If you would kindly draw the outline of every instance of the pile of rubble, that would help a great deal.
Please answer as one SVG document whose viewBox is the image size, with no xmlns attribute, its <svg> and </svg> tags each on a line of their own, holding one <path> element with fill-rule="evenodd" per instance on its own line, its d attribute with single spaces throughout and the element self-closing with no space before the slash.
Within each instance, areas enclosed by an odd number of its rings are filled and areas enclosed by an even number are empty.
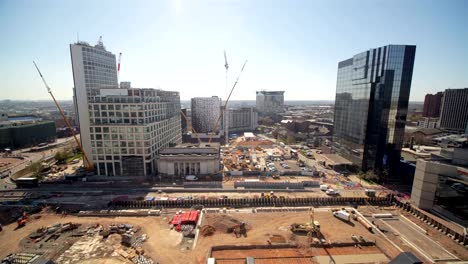
<svg viewBox="0 0 468 264">
<path fill-rule="evenodd" d="M 64 224 L 58 223 L 47 227 L 43 227 L 38 229 L 34 232 L 29 235 L 28 239 L 32 242 L 37 243 L 45 238 L 45 242 L 49 242 L 51 240 L 56 240 L 63 233 L 77 229 L 81 224 L 79 224 L 70 222 Z"/>
</svg>

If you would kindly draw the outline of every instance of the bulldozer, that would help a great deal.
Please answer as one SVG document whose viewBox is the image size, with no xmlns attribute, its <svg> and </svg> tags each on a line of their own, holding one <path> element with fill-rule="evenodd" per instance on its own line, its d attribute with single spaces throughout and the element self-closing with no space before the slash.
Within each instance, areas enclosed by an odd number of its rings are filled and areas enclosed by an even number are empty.
<svg viewBox="0 0 468 264">
<path fill-rule="evenodd" d="M 308 237 L 318 237 L 320 234 L 320 224 L 319 222 L 314 220 L 314 209 L 310 207 L 309 211 L 309 215 L 310 219 L 309 222 L 303 223 L 293 223 L 291 226 L 291 231 L 294 233 L 303 233 L 307 234 Z"/>
</svg>

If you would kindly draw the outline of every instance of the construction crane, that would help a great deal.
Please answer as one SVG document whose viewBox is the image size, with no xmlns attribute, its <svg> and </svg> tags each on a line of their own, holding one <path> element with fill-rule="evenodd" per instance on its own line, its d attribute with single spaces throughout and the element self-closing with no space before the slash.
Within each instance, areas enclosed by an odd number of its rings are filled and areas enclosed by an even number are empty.
<svg viewBox="0 0 468 264">
<path fill-rule="evenodd" d="M 194 128 L 192 127 L 194 126 L 190 126 L 192 131 L 194 132 L 198 140 L 199 144 L 203 143 L 202 142 L 198 134 Z M 187 126 L 189 122 L 187 117 L 183 111 L 181 110 L 180 112 L 185 120 L 187 124 Z"/>
<path fill-rule="evenodd" d="M 120 51 L 119 55 L 117 69 L 117 79 L 119 83 L 120 70 L 121 60 L 122 54 Z"/>
<path fill-rule="evenodd" d="M 94 169 L 94 165 L 88 158 L 72 127 L 58 103 L 53 94 L 50 87 L 49 86 L 46 81 L 39 69 L 36 63 L 33 61 L 34 65 L 38 72 L 48 92 L 51 96 L 56 106 L 65 122 L 67 126 L 70 130 L 73 136 L 76 143 L 81 151 L 85 161 L 86 170 L 89 171 L 93 171 Z"/>
<path fill-rule="evenodd" d="M 225 102 L 223 109 L 225 109 L 230 98 L 236 86 L 243 71 L 247 62 L 247 60 L 246 60 L 243 65 L 239 74 L 232 88 L 231 89 L 229 94 Z M 221 112 L 217 119 L 214 127 L 211 134 L 209 139 L 209 143 L 211 143 L 213 135 L 214 135 L 221 119 L 223 115 L 223 113 Z M 227 66 L 227 63 L 226 64 Z"/>
</svg>

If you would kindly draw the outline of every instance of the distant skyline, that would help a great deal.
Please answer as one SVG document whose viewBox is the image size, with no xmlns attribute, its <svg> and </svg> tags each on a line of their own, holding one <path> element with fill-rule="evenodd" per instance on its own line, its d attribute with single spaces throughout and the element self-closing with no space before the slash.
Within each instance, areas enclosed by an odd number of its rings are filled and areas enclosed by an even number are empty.
<svg viewBox="0 0 468 264">
<path fill-rule="evenodd" d="M 224 99 L 226 95 L 223 49 L 227 51 L 229 66 L 229 87 L 233 84 L 245 59 L 249 61 L 232 96 L 232 100 L 255 100 L 255 90 L 285 90 L 285 100 L 335 100 L 337 64 L 359 52 L 389 44 L 408 44 L 417 46 L 410 101 L 423 101 L 426 93 L 433 93 L 447 89 L 468 87 L 468 34 L 467 25 L 468 1 L 458 0 L 445 1 L 405 0 L 387 1 L 377 0 L 343 1 L 269 1 L 227 0 L 185 1 L 181 0 L 163 1 L 82 1 L 78 3 L 67 1 L 52 1 L 0 0 L 0 33 L 2 37 L 0 44 L 0 99 L 25 100 L 50 99 L 31 61 L 35 59 L 57 98 L 69 101 L 72 97 L 73 78 L 70 59 L 69 44 L 80 40 L 95 44 L 101 35 L 106 49 L 117 55 L 123 52 L 120 81 L 131 81 L 133 87 L 146 87 L 180 91 L 181 99 L 187 100 L 193 97 L 218 95 Z"/>
</svg>

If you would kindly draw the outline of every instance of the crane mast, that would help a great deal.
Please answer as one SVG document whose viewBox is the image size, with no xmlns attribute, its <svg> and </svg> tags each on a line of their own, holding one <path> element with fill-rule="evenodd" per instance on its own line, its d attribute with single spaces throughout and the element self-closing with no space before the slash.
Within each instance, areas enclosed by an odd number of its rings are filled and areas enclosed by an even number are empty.
<svg viewBox="0 0 468 264">
<path fill-rule="evenodd" d="M 33 61 L 34 65 L 38 72 L 48 92 L 51 96 L 56 106 L 65 122 L 67 126 L 70 130 L 73 136 L 75 141 L 82 153 L 85 161 L 86 161 L 86 169 L 89 171 L 94 170 L 94 165 L 88 158 L 88 157 L 85 152 L 73 129 L 60 106 L 54 96 L 50 88 L 35 62 Z"/>
</svg>

